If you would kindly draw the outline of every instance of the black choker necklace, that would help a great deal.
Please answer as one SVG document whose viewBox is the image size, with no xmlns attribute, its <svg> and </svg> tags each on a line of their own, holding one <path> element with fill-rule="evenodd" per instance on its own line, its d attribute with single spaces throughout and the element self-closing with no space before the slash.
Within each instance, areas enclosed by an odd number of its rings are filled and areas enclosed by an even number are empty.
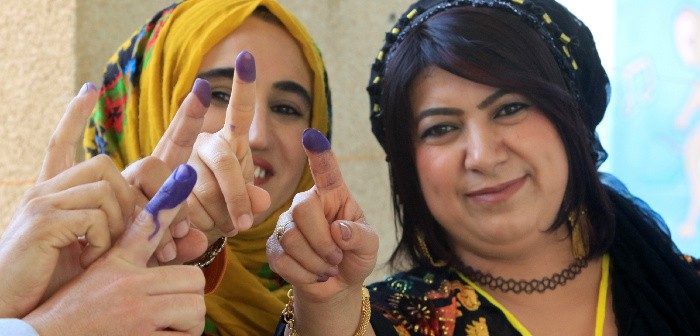
<svg viewBox="0 0 700 336">
<path fill-rule="evenodd" d="M 517 294 L 524 292 L 528 294 L 535 292 L 542 293 L 546 291 L 556 289 L 558 286 L 566 284 L 567 281 L 572 280 L 588 265 L 587 259 L 577 259 L 566 268 L 559 272 L 553 274 L 549 277 L 544 277 L 540 279 L 525 280 L 505 279 L 499 276 L 495 277 L 489 273 L 484 273 L 469 266 L 464 265 L 460 265 L 458 269 L 460 271 L 471 280 L 482 286 L 487 286 L 494 290 L 498 290 L 505 293 L 510 292 Z"/>
</svg>

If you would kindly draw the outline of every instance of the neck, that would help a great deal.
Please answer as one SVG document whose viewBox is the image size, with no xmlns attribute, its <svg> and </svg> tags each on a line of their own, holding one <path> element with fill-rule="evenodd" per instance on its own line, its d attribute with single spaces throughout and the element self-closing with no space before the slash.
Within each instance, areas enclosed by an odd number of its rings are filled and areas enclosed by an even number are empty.
<svg viewBox="0 0 700 336">
<path fill-rule="evenodd" d="M 508 279 L 539 279 L 557 273 L 566 268 L 575 260 L 571 248 L 571 243 L 567 236 L 566 229 L 563 227 L 551 233 L 540 233 L 516 242 L 499 245 L 479 245 L 474 248 L 475 244 L 469 244 L 453 242 L 453 247 L 462 263 L 484 273 L 488 273 Z"/>
</svg>

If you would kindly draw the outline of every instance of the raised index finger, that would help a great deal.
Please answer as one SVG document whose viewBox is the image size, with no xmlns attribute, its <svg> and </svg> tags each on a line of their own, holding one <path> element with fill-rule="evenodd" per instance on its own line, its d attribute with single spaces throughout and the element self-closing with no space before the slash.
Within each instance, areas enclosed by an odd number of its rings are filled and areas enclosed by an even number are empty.
<svg viewBox="0 0 700 336">
<path fill-rule="evenodd" d="M 255 61 L 253 55 L 247 51 L 243 51 L 237 56 L 235 64 L 235 70 L 230 100 L 227 107 L 224 127 L 221 131 L 226 139 L 231 143 L 235 140 L 243 140 L 247 142 L 248 138 L 248 134 L 253 118 L 255 107 L 255 90 L 256 68 Z"/>
<path fill-rule="evenodd" d="M 200 133 L 206 112 L 211 100 L 211 88 L 209 82 L 203 79 L 197 78 L 194 83 L 191 92 L 187 95 L 175 116 L 173 120 L 153 151 L 153 155 L 163 161 L 170 169 L 174 169 L 179 165 L 185 163 L 189 158 L 198 135 Z"/>
<path fill-rule="evenodd" d="M 50 139 L 40 173 L 39 172 L 38 183 L 52 178 L 75 164 L 75 157 L 76 147 L 82 136 L 82 132 L 85 126 L 86 121 L 95 106 L 98 96 L 96 87 L 91 83 L 85 83 L 77 96 L 72 99 Z"/>
<path fill-rule="evenodd" d="M 322 196 L 331 192 L 348 193 L 347 187 L 342 177 L 340 169 L 334 154 L 331 148 L 330 143 L 324 135 L 316 129 L 308 128 L 303 132 L 302 140 L 308 159 L 310 168 L 318 193 Z"/>
</svg>

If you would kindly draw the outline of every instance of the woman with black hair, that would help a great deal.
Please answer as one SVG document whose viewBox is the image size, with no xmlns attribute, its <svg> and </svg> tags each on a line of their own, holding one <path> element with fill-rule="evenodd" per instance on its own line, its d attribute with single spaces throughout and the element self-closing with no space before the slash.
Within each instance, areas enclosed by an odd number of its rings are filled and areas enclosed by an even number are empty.
<svg viewBox="0 0 700 336">
<path fill-rule="evenodd" d="M 304 138 L 316 186 L 309 192 L 298 194 L 288 216 L 281 216 L 275 234 L 268 241 L 269 265 L 295 287 L 282 318 L 291 334 L 463 335 L 696 335 L 700 328 L 700 264 L 677 250 L 662 219 L 613 177 L 596 171 L 606 156 L 594 132 L 609 102 L 610 87 L 589 29 L 565 8 L 551 0 L 423 1 L 410 6 L 389 34 L 372 68 L 369 88 L 373 131 L 386 151 L 400 241 L 391 261 L 396 268 L 410 268 L 364 290 L 362 283 L 375 264 L 378 238 L 345 188 L 328 146 L 319 146 L 321 136 Z M 344 254 L 336 275 L 320 274 L 324 254 L 336 245 Z"/>
</svg>

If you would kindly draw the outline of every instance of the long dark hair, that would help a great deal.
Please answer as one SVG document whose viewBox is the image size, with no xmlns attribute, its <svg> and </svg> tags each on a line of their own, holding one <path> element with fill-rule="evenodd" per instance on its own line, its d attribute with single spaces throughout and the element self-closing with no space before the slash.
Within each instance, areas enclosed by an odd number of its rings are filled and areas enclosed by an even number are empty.
<svg viewBox="0 0 700 336">
<path fill-rule="evenodd" d="M 398 246 L 391 258 L 392 265 L 397 268 L 402 256 L 408 257 L 411 266 L 426 265 L 431 261 L 422 253 L 418 237 L 422 236 L 432 257 L 450 263 L 458 262 L 451 247 L 443 242 L 448 241 L 446 233 L 431 214 L 421 192 L 416 167 L 412 132 L 413 118 L 409 104 L 411 87 L 419 72 L 432 65 L 472 81 L 522 94 L 539 107 L 557 130 L 566 150 L 569 169 L 567 186 L 558 215 L 549 230 L 553 231 L 566 224 L 568 212 L 586 209 L 590 225 L 588 246 L 592 257 L 605 252 L 612 242 L 614 227 L 614 215 L 606 192 L 598 177 L 593 146 L 593 133 L 588 131 L 583 114 L 568 88 L 555 59 L 539 35 L 522 21 L 510 14 L 489 8 L 460 7 L 447 10 L 432 17 L 409 32 L 401 43 L 396 46 L 387 62 L 382 88 L 381 108 L 384 113 L 385 142 L 388 157 L 396 222 L 402 232 Z"/>
</svg>

